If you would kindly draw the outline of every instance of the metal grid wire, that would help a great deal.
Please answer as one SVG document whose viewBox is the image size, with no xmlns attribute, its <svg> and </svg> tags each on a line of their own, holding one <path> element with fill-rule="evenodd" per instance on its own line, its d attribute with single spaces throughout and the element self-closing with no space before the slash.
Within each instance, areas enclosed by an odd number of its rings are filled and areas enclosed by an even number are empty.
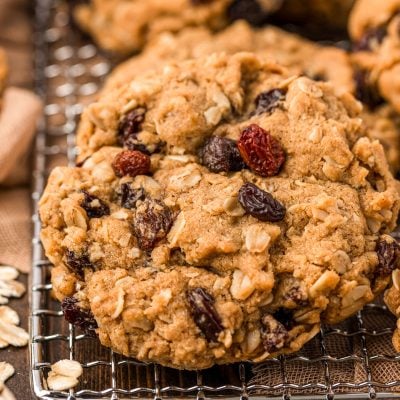
<svg viewBox="0 0 400 400">
<path fill-rule="evenodd" d="M 395 320 L 382 305 L 369 305 L 346 325 L 322 330 L 319 336 L 297 355 L 273 359 L 264 364 L 266 371 L 261 384 L 254 377 L 259 368 L 244 364 L 222 367 L 215 367 L 205 372 L 183 372 L 154 365 L 148 365 L 124 358 L 101 346 L 96 339 L 89 338 L 78 332 L 64 321 L 59 304 L 51 298 L 51 285 L 49 279 L 50 263 L 45 257 L 39 239 L 40 226 L 37 203 L 44 188 L 49 171 L 56 165 L 74 165 L 75 153 L 75 140 L 74 135 L 76 124 L 84 104 L 91 101 L 102 79 L 110 69 L 110 61 L 72 27 L 68 2 L 61 0 L 37 0 L 35 13 L 37 53 L 36 65 L 37 90 L 46 103 L 45 114 L 37 135 L 32 195 L 34 212 L 33 267 L 31 282 L 31 381 L 35 395 L 44 399 L 107 399 L 160 398 L 201 399 L 211 398 L 242 399 L 256 398 L 311 399 L 335 399 L 400 398 L 400 380 L 382 382 L 375 378 L 375 372 L 385 368 L 398 368 L 397 379 L 400 379 L 400 355 L 376 353 L 369 345 L 369 340 L 383 337 L 389 343 Z M 46 377 L 52 363 L 63 358 L 70 358 L 81 362 L 84 372 L 78 387 L 67 392 L 54 392 L 47 388 Z M 386 315 L 386 322 L 374 327 L 367 323 L 375 316 Z M 345 368 L 350 372 L 358 371 L 357 378 L 341 381 Z M 298 374 L 294 376 L 290 372 L 296 362 Z M 344 343 L 343 349 L 338 350 L 338 342 Z M 354 342 L 360 351 L 354 351 Z"/>
</svg>

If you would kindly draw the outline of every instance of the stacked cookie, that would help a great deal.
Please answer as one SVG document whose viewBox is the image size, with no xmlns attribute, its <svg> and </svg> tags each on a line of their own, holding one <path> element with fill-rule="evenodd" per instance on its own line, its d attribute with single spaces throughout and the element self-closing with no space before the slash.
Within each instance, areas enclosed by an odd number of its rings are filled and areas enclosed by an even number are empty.
<svg viewBox="0 0 400 400">
<path fill-rule="evenodd" d="M 55 168 L 40 203 L 43 246 L 54 267 L 51 275 L 55 295 L 61 302 L 66 319 L 91 334 L 97 334 L 102 343 L 125 355 L 177 368 L 194 369 L 247 360 L 258 362 L 269 357 L 297 351 L 319 331 L 321 323 L 335 324 L 347 318 L 382 293 L 399 273 L 397 266 L 398 244 L 388 235 L 395 229 L 400 205 L 398 185 L 392 174 L 399 166 L 399 135 L 394 102 L 362 105 L 352 94 L 360 94 L 359 70 L 353 69 L 359 54 L 352 55 L 335 47 L 325 47 L 275 27 L 255 28 L 240 20 L 222 31 L 233 11 L 246 14 L 255 4 L 267 14 L 285 6 L 284 1 L 247 2 L 247 9 L 241 1 L 142 2 L 97 2 L 78 8 L 78 19 L 92 32 L 98 24 L 112 24 L 131 12 L 143 16 L 113 31 L 122 41 L 103 43 L 104 47 L 126 51 L 138 48 L 154 36 L 143 52 L 115 69 L 97 100 L 84 111 L 77 135 L 79 168 Z M 386 298 L 398 300 L 396 279 Z"/>
</svg>

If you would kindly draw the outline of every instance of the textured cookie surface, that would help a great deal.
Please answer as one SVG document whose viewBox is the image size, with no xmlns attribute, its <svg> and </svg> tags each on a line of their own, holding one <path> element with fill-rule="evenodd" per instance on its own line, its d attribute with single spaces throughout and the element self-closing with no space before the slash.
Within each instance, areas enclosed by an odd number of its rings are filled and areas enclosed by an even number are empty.
<svg viewBox="0 0 400 400">
<path fill-rule="evenodd" d="M 382 105 L 371 111 L 365 108 L 361 116 L 367 129 L 369 137 L 379 140 L 383 147 L 391 170 L 394 175 L 399 173 L 400 169 L 400 114 L 395 111 L 391 105 Z"/>
<path fill-rule="evenodd" d="M 57 168 L 51 175 L 39 207 L 43 224 L 42 241 L 49 259 L 55 266 L 52 273 L 53 288 L 58 299 L 62 301 L 66 317 L 80 326 L 96 327 L 102 343 L 123 354 L 180 368 L 205 368 L 211 365 L 249 359 L 258 361 L 275 354 L 295 351 L 318 332 L 320 322 L 336 323 L 357 311 L 385 288 L 391 274 L 378 259 L 376 247 L 395 226 L 399 207 L 399 196 L 381 145 L 365 136 L 364 125 L 359 117 L 360 105 L 349 93 L 338 97 L 331 84 L 313 81 L 305 77 L 293 77 L 280 67 L 248 53 L 240 53 L 232 56 L 220 55 L 174 64 L 113 91 L 84 112 L 78 144 L 88 144 L 82 168 Z"/>
<path fill-rule="evenodd" d="M 380 256 L 382 260 L 385 259 L 385 268 L 387 271 L 392 273 L 391 286 L 385 293 L 384 300 L 390 310 L 398 319 L 396 328 L 393 335 L 393 344 L 396 350 L 400 353 L 400 244 L 392 238 L 388 238 L 385 245 L 381 245 L 379 249 Z"/>
<path fill-rule="evenodd" d="M 78 6 L 75 10 L 75 17 L 82 28 L 94 36 L 95 40 L 105 49 L 118 52 L 127 53 L 138 50 L 144 46 L 148 40 L 163 32 L 178 32 L 187 26 L 206 26 L 213 30 L 218 30 L 227 25 L 230 20 L 244 18 L 255 24 L 264 22 L 268 15 L 280 7 L 282 0 L 253 0 L 246 2 L 242 0 L 172 0 L 168 1 L 152 0 L 92 0 L 87 4 Z"/>
<path fill-rule="evenodd" d="M 174 61 L 200 57 L 219 52 L 231 54 L 241 51 L 249 51 L 274 59 L 280 64 L 288 68 L 293 75 L 305 75 L 317 80 L 330 81 L 338 93 L 351 92 L 356 94 L 356 89 L 353 66 L 349 54 L 342 50 L 331 46 L 321 46 L 308 40 L 275 27 L 269 27 L 261 29 L 253 29 L 246 23 L 242 21 L 234 24 L 222 32 L 213 35 L 209 30 L 202 28 L 188 28 L 176 35 L 164 34 L 147 46 L 143 53 L 119 65 L 108 78 L 102 92 L 104 96 L 114 89 L 120 87 L 134 79 L 150 69 L 160 69 L 169 63 Z M 400 152 L 400 130 L 399 117 L 390 106 L 381 106 L 371 111 L 366 104 L 362 117 L 367 126 L 369 134 L 371 138 L 380 140 L 384 147 L 392 172 L 397 172 L 399 168 Z"/>
<path fill-rule="evenodd" d="M 228 363 L 243 360 L 259 361 L 274 354 L 296 351 L 319 331 L 320 322 L 336 323 L 351 315 L 383 290 L 391 272 L 382 271 L 375 249 L 381 235 L 370 232 L 358 191 L 349 185 L 310 178 L 295 179 L 279 175 L 265 179 L 246 169 L 229 173 L 212 173 L 193 156 L 153 156 L 149 176 L 121 176 L 118 161 L 126 150 L 106 147 L 96 153 L 80 168 L 58 168 L 52 173 L 40 205 L 40 213 L 43 224 L 42 239 L 48 257 L 55 266 L 52 272 L 53 290 L 64 305 L 76 301 L 74 313 L 85 312 L 86 321 L 90 309 L 98 325 L 97 332 L 102 343 L 123 354 L 180 368 L 205 368 L 217 363 Z M 272 197 L 263 206 L 270 210 L 261 212 L 258 203 L 248 189 L 243 199 L 243 189 L 251 184 Z"/>
<path fill-rule="evenodd" d="M 358 85 L 359 97 L 373 108 L 385 99 L 400 113 L 400 36 L 399 32 L 400 20 L 400 0 L 394 0 L 358 0 L 352 12 L 349 23 L 349 30 L 356 51 L 353 57 L 354 62 L 358 69 Z"/>
<path fill-rule="evenodd" d="M 360 189 L 365 212 L 373 231 L 377 232 L 388 226 L 393 229 L 395 223 L 393 209 L 396 205 L 395 182 L 390 174 L 385 156 L 379 143 L 365 137 L 366 131 L 359 113 L 362 107 L 347 92 L 338 98 L 332 85 L 313 81 L 305 77 L 295 78 L 274 64 L 246 52 L 231 56 L 221 54 L 168 66 L 160 73 L 151 73 L 112 92 L 87 108 L 84 112 L 78 133 L 78 143 L 81 162 L 104 145 L 120 145 L 131 150 L 140 150 L 152 154 L 196 154 L 207 138 L 212 135 L 228 137 L 237 141 L 242 130 L 253 123 L 268 131 L 281 142 L 288 157 L 281 173 L 292 178 L 311 176 L 327 181 L 344 182 Z"/>
<path fill-rule="evenodd" d="M 321 46 L 302 37 L 271 26 L 259 29 L 253 28 L 247 23 L 243 21 L 238 21 L 223 31 L 215 34 L 204 28 L 188 28 L 175 35 L 171 34 L 164 34 L 151 42 L 142 53 L 121 64 L 111 73 L 106 82 L 103 92 L 107 92 L 132 80 L 150 69 L 159 69 L 171 62 L 206 56 L 215 53 L 224 52 L 228 54 L 232 54 L 243 51 L 252 52 L 258 55 L 268 57 L 289 69 L 291 73 L 299 75 L 304 74 L 310 78 L 333 82 L 338 92 L 354 91 L 353 72 L 350 59 L 346 52 L 333 46 Z"/>
</svg>

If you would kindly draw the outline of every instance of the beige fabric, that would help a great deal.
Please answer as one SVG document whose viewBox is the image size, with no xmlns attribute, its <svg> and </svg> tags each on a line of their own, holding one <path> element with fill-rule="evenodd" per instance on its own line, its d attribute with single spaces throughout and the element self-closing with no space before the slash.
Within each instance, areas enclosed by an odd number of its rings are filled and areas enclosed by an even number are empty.
<svg viewBox="0 0 400 400">
<path fill-rule="evenodd" d="M 15 185 L 28 182 L 29 172 L 27 168 L 27 152 L 29 151 L 35 131 L 37 121 L 42 109 L 41 102 L 35 95 L 23 89 L 15 88 L 9 88 L 4 92 L 3 104 L 0 116 L 0 140 L 2 144 L 0 147 L 0 184 L 5 185 Z"/>
<path fill-rule="evenodd" d="M 33 82 L 33 47 L 31 27 L 32 15 L 28 13 L 32 3 L 27 0 L 0 0 L 0 46 L 6 50 L 9 67 L 8 87 L 5 91 L 0 115 L 0 264 L 12 265 L 24 272 L 29 272 L 31 267 L 31 219 L 29 183 L 31 171 L 29 158 L 32 140 L 35 131 L 37 118 L 41 111 L 41 104 L 37 97 L 25 90 L 15 88 L 15 86 L 31 89 Z"/>
<path fill-rule="evenodd" d="M 16 189 L 2 190 L 0 192 L 0 264 L 13 265 L 23 272 L 29 273 L 31 266 L 31 249 L 30 245 L 31 241 L 30 214 L 29 189 L 21 188 Z"/>
<path fill-rule="evenodd" d="M 0 264 L 12 265 L 26 273 L 30 271 L 31 261 L 31 218 L 29 189 L 19 186 L 28 183 L 30 174 L 29 163 L 29 155 L 32 141 L 36 128 L 36 124 L 42 110 L 42 105 L 38 97 L 24 89 L 14 88 L 8 88 L 4 93 L 0 115 L 0 214 Z"/>
<path fill-rule="evenodd" d="M 28 183 L 30 174 L 29 165 L 29 154 L 36 127 L 36 123 L 42 111 L 41 101 L 33 94 L 23 89 L 10 88 L 5 91 L 0 116 L 0 172 L 0 183 L 2 187 L 0 191 L 0 263 L 15 266 L 23 272 L 29 272 L 31 261 L 31 216 L 29 189 L 16 186 Z"/>
</svg>

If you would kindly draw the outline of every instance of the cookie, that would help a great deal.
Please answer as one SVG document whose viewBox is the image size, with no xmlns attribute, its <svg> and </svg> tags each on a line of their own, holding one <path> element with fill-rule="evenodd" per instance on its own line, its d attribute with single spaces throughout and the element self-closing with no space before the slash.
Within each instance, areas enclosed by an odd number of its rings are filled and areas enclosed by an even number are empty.
<svg viewBox="0 0 400 400">
<path fill-rule="evenodd" d="M 277 137 L 290 155 L 282 171 L 285 176 L 300 178 L 311 175 L 323 180 L 347 183 L 360 188 L 365 200 L 365 212 L 370 218 L 371 229 L 376 233 L 384 226 L 394 227 L 392 207 L 396 202 L 394 192 L 395 183 L 388 169 L 387 161 L 379 143 L 368 139 L 360 114 L 361 106 L 349 93 L 338 96 L 331 83 L 315 82 L 305 77 L 296 78 L 274 63 L 263 60 L 250 53 L 239 53 L 232 56 L 218 54 L 165 67 L 163 71 L 152 72 L 108 94 L 85 110 L 79 127 L 77 139 L 80 163 L 104 145 L 120 145 L 131 150 L 138 150 L 150 154 L 196 154 L 207 138 L 212 135 L 223 135 L 237 140 L 243 127 L 256 123 Z"/>
<path fill-rule="evenodd" d="M 349 25 L 349 32 L 354 45 L 355 52 L 352 59 L 357 69 L 358 97 L 372 108 L 386 100 L 400 113 L 400 37 L 399 33 L 400 19 L 400 0 L 394 0 L 382 1 L 378 0 L 358 0 L 351 14 Z"/>
<path fill-rule="evenodd" d="M 366 127 L 370 138 L 379 140 L 383 147 L 392 173 L 396 176 L 400 170 L 400 115 L 389 105 L 383 105 L 372 111 L 364 110 L 361 116 Z"/>
<path fill-rule="evenodd" d="M 8 72 L 8 66 L 5 52 L 1 47 L 0 50 L 0 97 L 5 88 Z M 1 104 L 1 99 L 0 101 L 0 106 Z"/>
<path fill-rule="evenodd" d="M 384 263 L 386 272 L 392 274 L 392 279 L 390 288 L 385 293 L 384 300 L 389 309 L 398 319 L 396 328 L 393 335 L 393 344 L 397 352 L 400 352 L 400 261 L 400 246 L 398 242 L 392 238 L 388 238 L 385 243 L 381 244 L 379 247 L 379 253 L 381 260 L 385 260 Z"/>
<path fill-rule="evenodd" d="M 269 15 L 281 5 L 282 0 L 174 0 L 167 1 L 151 0 L 139 0 L 91 0 L 88 4 L 78 5 L 75 10 L 75 18 L 80 26 L 86 31 L 91 34 L 99 45 L 106 50 L 122 53 L 131 53 L 140 49 L 150 40 L 163 32 L 178 32 L 188 26 L 206 26 L 213 30 L 218 30 L 224 27 L 232 20 L 244 18 L 257 25 L 263 23 Z"/>
<path fill-rule="evenodd" d="M 367 138 L 360 117 L 361 105 L 348 93 L 338 96 L 331 84 L 293 76 L 281 67 L 249 53 L 239 53 L 232 56 L 221 54 L 173 64 L 112 91 L 85 111 L 78 140 L 81 147 L 86 140 L 88 150 L 82 168 L 57 168 L 51 175 L 39 207 L 43 227 L 41 238 L 48 258 L 53 263 L 52 282 L 56 297 L 61 301 L 66 319 L 90 332 L 96 331 L 102 343 L 125 355 L 178 368 L 195 369 L 244 360 L 260 361 L 273 355 L 296 351 L 319 331 L 320 322 L 337 323 L 357 311 L 385 288 L 391 276 L 379 263 L 376 247 L 395 226 L 399 207 L 399 195 L 380 143 Z M 119 144 L 125 148 L 103 146 Z"/>
<path fill-rule="evenodd" d="M 257 362 L 272 356 L 296 351 L 319 332 L 321 322 L 337 323 L 360 309 L 384 289 L 390 277 L 390 271 L 383 270 L 376 253 L 377 242 L 387 240 L 384 235 L 374 234 L 369 228 L 360 191 L 348 184 L 323 180 L 308 176 L 294 179 L 281 171 L 270 177 L 263 177 L 244 167 L 243 161 L 230 154 L 236 149 L 228 138 L 215 136 L 206 143 L 208 152 L 200 155 L 153 155 L 146 176 L 135 152 L 113 147 L 104 147 L 85 162 L 81 168 L 57 168 L 52 173 L 40 204 L 40 214 L 43 225 L 41 237 L 47 255 L 55 267 L 52 271 L 53 291 L 62 304 L 66 319 L 91 333 L 96 332 L 102 343 L 127 356 L 176 368 L 199 369 L 214 365 L 249 360 Z M 223 162 L 215 163 L 216 153 L 209 150 L 218 143 L 223 144 L 232 172 L 214 172 Z M 286 164 L 293 155 L 286 149 Z M 275 158 L 279 154 L 276 135 Z"/>
<path fill-rule="evenodd" d="M 214 34 L 206 28 L 188 28 L 176 34 L 166 33 L 159 36 L 148 45 L 142 53 L 117 66 L 107 79 L 102 93 L 105 93 L 132 80 L 150 69 L 159 69 L 171 62 L 207 56 L 213 53 L 224 52 L 228 54 L 232 54 L 243 51 L 253 52 L 261 56 L 269 57 L 288 68 L 292 74 L 299 75 L 304 74 L 314 79 L 332 81 L 339 93 L 347 91 L 353 92 L 355 88 L 351 60 L 345 51 L 332 46 L 322 46 L 298 35 L 287 32 L 279 28 L 271 26 L 265 28 L 255 29 L 244 21 L 238 21 L 222 31 Z"/>
<path fill-rule="evenodd" d="M 168 33 L 161 35 L 149 45 L 145 49 L 142 53 L 117 66 L 107 79 L 102 91 L 101 96 L 129 82 L 150 69 L 160 69 L 170 62 L 192 58 L 197 58 L 214 53 L 221 52 L 232 54 L 242 51 L 250 51 L 262 56 L 271 57 L 289 69 L 290 73 L 297 75 L 305 75 L 318 80 L 330 81 L 338 93 L 350 92 L 355 93 L 356 88 L 353 69 L 350 56 L 344 50 L 331 46 L 322 46 L 296 35 L 272 26 L 261 29 L 253 29 L 245 21 L 239 21 L 220 33 L 214 34 L 204 28 L 188 28 L 175 35 Z M 399 144 L 400 134 L 399 116 L 388 106 L 382 106 L 373 111 L 365 107 L 362 118 L 367 125 L 369 134 L 371 138 L 380 140 L 384 147 L 393 174 L 399 170 L 400 148 Z"/>
</svg>

